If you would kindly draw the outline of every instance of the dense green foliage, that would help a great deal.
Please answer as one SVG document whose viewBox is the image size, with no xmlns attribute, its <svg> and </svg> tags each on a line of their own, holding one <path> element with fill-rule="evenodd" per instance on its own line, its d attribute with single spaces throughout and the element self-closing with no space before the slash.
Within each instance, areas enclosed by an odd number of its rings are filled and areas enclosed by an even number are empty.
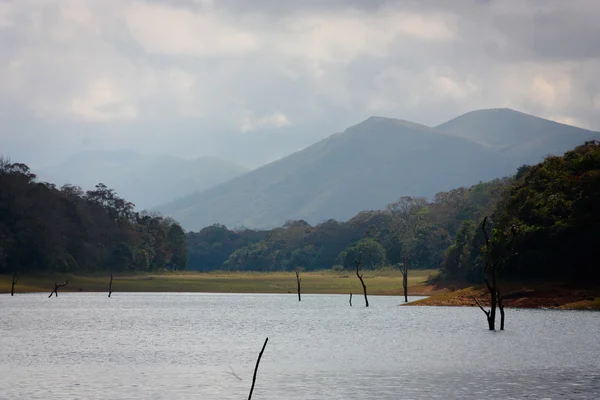
<svg viewBox="0 0 600 400">
<path fill-rule="evenodd" d="M 27 166 L 0 160 L 0 273 L 17 271 L 82 272 L 102 270 L 116 271 L 177 269 L 216 270 L 281 271 L 328 269 L 334 267 L 352 269 L 360 256 L 363 268 L 374 268 L 407 262 L 410 268 L 442 268 L 442 278 L 475 281 L 482 280 L 484 235 L 480 227 L 484 217 L 489 215 L 491 246 L 484 251 L 495 260 L 499 260 L 499 274 L 503 279 L 595 280 L 600 278 L 600 271 L 593 262 L 599 257 L 600 222 L 600 142 L 592 141 L 578 147 L 562 156 L 549 156 L 541 164 L 520 167 L 513 178 L 505 178 L 436 194 L 431 203 L 422 198 L 402 197 L 383 210 L 365 211 L 346 222 L 330 220 L 313 226 L 303 220 L 289 221 L 281 227 L 269 230 L 230 230 L 222 225 L 213 225 L 187 235 L 177 223 L 160 216 L 134 212 L 134 206 L 100 183 L 95 190 L 83 192 L 80 188 L 66 185 L 59 189 L 50 184 L 38 182 Z"/>
<path fill-rule="evenodd" d="M 600 279 L 600 271 L 594 263 L 600 255 L 597 245 L 600 240 L 600 209 L 600 141 L 587 142 L 562 156 L 549 156 L 541 163 L 534 166 L 523 166 L 518 170 L 513 183 L 506 187 L 501 200 L 490 214 L 491 235 L 490 258 L 500 261 L 499 274 L 503 279 L 570 280 L 588 281 Z M 481 227 L 482 216 L 478 216 L 475 227 L 469 220 L 463 223 L 447 252 L 442 268 L 444 277 L 478 281 L 482 279 L 484 237 Z"/>
<path fill-rule="evenodd" d="M 524 171 L 520 179 L 512 185 L 494 213 L 495 227 L 493 232 L 496 248 L 500 249 L 510 241 L 509 229 L 514 226 L 518 232 L 513 247 L 514 255 L 506 262 L 501 274 L 508 278 L 537 278 L 571 280 L 593 280 L 600 279 L 600 269 L 595 265 L 600 255 L 599 245 L 600 241 L 600 173 L 600 141 L 591 141 L 568 152 L 563 156 L 549 156 L 543 162 Z"/>
<path fill-rule="evenodd" d="M 59 189 L 51 184 L 39 182 L 27 166 L 0 159 L 0 273 L 26 272 L 87 272 L 105 270 L 116 271 L 178 269 L 186 269 L 187 254 L 185 234 L 179 225 L 173 221 L 160 216 L 134 212 L 134 205 L 117 196 L 114 191 L 99 183 L 94 190 L 84 192 L 78 187 L 66 185 Z"/>
<path fill-rule="evenodd" d="M 346 222 L 331 220 L 312 226 L 304 221 L 290 221 L 281 227 L 266 231 L 232 231 L 221 225 L 210 226 L 197 233 L 188 232 L 189 268 L 206 271 L 216 269 L 269 271 L 290 270 L 301 267 L 307 270 L 328 269 L 338 265 L 344 268 L 353 268 L 359 252 L 363 254 L 362 265 L 366 268 L 403 263 L 403 244 L 410 240 L 410 268 L 438 268 L 443 262 L 446 249 L 451 245 L 452 239 L 465 219 L 475 222 L 491 211 L 509 180 L 499 179 L 491 182 L 481 183 L 470 188 L 461 188 L 437 194 L 431 203 L 419 198 L 401 198 L 409 204 L 411 229 L 409 238 L 396 208 L 390 207 L 386 210 L 362 212 Z"/>
</svg>

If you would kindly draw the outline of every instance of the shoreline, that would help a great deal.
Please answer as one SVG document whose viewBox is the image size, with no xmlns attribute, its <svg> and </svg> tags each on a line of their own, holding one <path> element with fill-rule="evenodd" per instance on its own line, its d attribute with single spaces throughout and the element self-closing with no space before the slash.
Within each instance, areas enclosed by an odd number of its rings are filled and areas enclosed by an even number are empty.
<svg viewBox="0 0 600 400">
<path fill-rule="evenodd" d="M 503 291 L 505 308 L 550 309 L 600 311 L 600 286 L 592 286 L 584 287 L 557 283 L 535 284 L 526 284 L 513 283 L 504 285 Z M 475 285 L 454 290 L 446 289 L 438 292 L 427 298 L 406 304 L 408 306 L 468 307 L 477 307 L 474 297 L 485 307 L 490 307 L 489 294 L 486 287 L 482 285 Z"/>
<path fill-rule="evenodd" d="M 179 272 L 134 274 L 114 275 L 113 287 L 114 292 L 208 293 L 240 293 L 297 294 L 297 284 L 295 272 L 200 272 Z M 68 280 L 69 284 L 58 291 L 63 292 L 107 292 L 109 284 L 109 273 L 104 274 L 84 275 L 63 274 L 28 276 L 22 276 L 15 288 L 15 295 L 22 293 L 50 293 L 54 286 L 54 281 L 61 282 Z M 320 271 L 301 272 L 301 294 L 345 294 L 362 295 L 362 288 L 358 279 L 351 271 L 338 272 L 327 270 Z M 402 276 L 398 270 L 367 270 L 363 272 L 368 295 L 402 295 Z M 436 270 L 415 270 L 409 277 L 409 296 L 430 296 L 435 288 L 426 282 Z M 0 275 L 0 293 L 10 293 L 11 275 Z"/>
<path fill-rule="evenodd" d="M 114 275 L 113 292 L 148 293 L 228 293 L 251 294 L 297 294 L 297 285 L 295 272 L 239 272 L 222 271 L 206 272 L 187 271 L 179 272 Z M 557 283 L 507 283 L 502 285 L 505 307 L 510 308 L 587 310 L 600 310 L 600 285 L 591 286 Z M 473 296 L 485 306 L 489 306 L 489 295 L 484 285 L 469 286 L 460 282 L 446 282 L 439 284 L 432 284 L 428 282 L 435 270 L 413 270 L 409 275 L 408 296 L 427 296 L 427 298 L 398 304 L 402 306 L 476 307 Z M 68 293 L 78 292 L 99 293 L 108 291 L 109 278 L 108 274 L 80 275 L 69 274 L 22 276 L 15 288 L 15 295 L 26 293 L 50 293 L 56 281 L 69 280 L 69 284 L 58 291 Z M 334 294 L 362 296 L 362 286 L 352 271 L 322 271 L 301 272 L 301 291 L 302 295 L 321 294 Z M 403 296 L 401 272 L 395 270 L 373 270 L 364 272 L 368 296 Z M 11 275 L 0 275 L 0 295 L 10 295 Z"/>
</svg>

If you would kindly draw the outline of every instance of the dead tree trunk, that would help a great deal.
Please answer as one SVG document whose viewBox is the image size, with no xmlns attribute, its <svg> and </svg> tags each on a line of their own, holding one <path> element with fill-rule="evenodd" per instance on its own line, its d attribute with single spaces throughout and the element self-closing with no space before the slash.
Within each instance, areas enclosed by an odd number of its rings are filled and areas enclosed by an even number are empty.
<svg viewBox="0 0 600 400">
<path fill-rule="evenodd" d="M 368 302 L 366 285 L 364 283 L 363 279 L 363 275 L 359 273 L 359 270 L 361 259 L 360 255 L 359 258 L 356 262 L 356 274 L 359 279 L 362 286 L 365 300 L 366 307 L 369 307 L 369 302 Z"/>
<path fill-rule="evenodd" d="M 112 286 L 113 278 L 113 274 L 110 274 L 110 279 L 108 292 L 108 296 L 110 299 L 112 292 Z"/>
<path fill-rule="evenodd" d="M 403 290 L 406 304 L 408 301 L 407 289 L 408 285 L 408 258 L 406 255 L 404 258 L 404 262 L 402 267 L 401 272 L 403 276 Z"/>
<path fill-rule="evenodd" d="M 481 305 L 478 300 L 474 297 L 473 299 L 479 307 L 486 315 L 487 320 L 488 322 L 489 330 L 495 330 L 495 308 L 493 307 L 489 310 L 485 310 Z M 494 310 L 494 312 L 492 315 L 492 310 Z"/>
<path fill-rule="evenodd" d="M 298 299 L 300 302 L 301 300 L 301 281 L 300 274 L 299 270 L 296 270 L 297 285 Z"/>
<path fill-rule="evenodd" d="M 352 293 L 350 293 L 349 303 L 352 308 Z"/>
<path fill-rule="evenodd" d="M 486 254 L 484 254 L 484 274 L 491 276 L 492 281 L 491 285 L 487 278 L 484 279 L 490 295 L 490 309 L 487 313 L 478 303 L 479 306 L 486 314 L 489 330 L 495 330 L 495 322 L 497 303 L 497 297 L 499 293 L 499 289 L 497 288 L 496 273 L 496 263 L 490 261 L 491 254 L 490 253 L 490 242 L 486 227 L 487 221 L 487 215 L 483 220 L 481 228 L 485 239 L 485 248 Z"/>
<path fill-rule="evenodd" d="M 54 294 L 58 297 L 58 289 L 67 285 L 68 284 L 68 280 L 61 284 L 57 284 L 55 281 L 55 286 L 53 291 L 50 293 L 49 298 Z"/>
<path fill-rule="evenodd" d="M 268 337 L 267 337 L 262 348 L 262 349 L 259 354 L 254 371 L 252 383 L 249 395 L 248 400 L 251 400 L 252 395 L 254 388 L 258 369 L 260 361 L 268 341 Z"/>
<path fill-rule="evenodd" d="M 498 307 L 500 311 L 500 318 L 501 316 L 500 323 L 500 330 L 504 330 L 505 315 L 503 302 L 503 298 L 498 289 L 497 293 L 498 303 Z"/>
<path fill-rule="evenodd" d="M 19 276 L 16 272 L 14 272 L 12 278 L 11 292 L 11 296 L 14 296 L 14 288 L 15 286 L 18 282 L 20 277 Z"/>
</svg>

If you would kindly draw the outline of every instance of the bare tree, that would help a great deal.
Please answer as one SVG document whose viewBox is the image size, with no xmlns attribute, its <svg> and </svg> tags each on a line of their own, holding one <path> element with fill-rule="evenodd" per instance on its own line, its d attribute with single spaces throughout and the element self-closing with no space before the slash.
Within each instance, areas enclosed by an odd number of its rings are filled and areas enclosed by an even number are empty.
<svg viewBox="0 0 600 400">
<path fill-rule="evenodd" d="M 110 279 L 108 292 L 108 296 L 110 299 L 112 292 L 112 286 L 113 278 L 113 274 L 111 273 L 110 275 Z"/>
<path fill-rule="evenodd" d="M 349 303 L 352 308 L 352 295 L 354 294 L 350 293 Z"/>
<path fill-rule="evenodd" d="M 298 269 L 296 269 L 296 274 L 297 284 L 298 300 L 301 301 L 301 285 L 300 270 Z"/>
<path fill-rule="evenodd" d="M 262 348 L 262 349 L 259 354 L 254 371 L 252 383 L 249 395 L 248 400 L 251 400 L 252 395 L 254 388 L 258 369 L 260 361 L 268 341 L 268 337 L 267 337 Z"/>
<path fill-rule="evenodd" d="M 505 316 L 503 301 L 504 297 L 505 296 L 501 295 L 499 291 L 497 291 L 498 303 L 498 307 L 500 311 L 501 319 L 500 330 L 504 330 Z"/>
<path fill-rule="evenodd" d="M 401 272 L 403 277 L 403 284 L 402 282 L 404 296 L 405 298 L 405 303 L 409 302 L 408 301 L 408 294 L 407 296 L 408 288 L 408 258 L 406 254 L 404 257 L 404 261 L 400 269 Z"/>
<path fill-rule="evenodd" d="M 57 284 L 55 280 L 55 285 L 54 290 L 50 293 L 49 298 L 54 294 L 58 297 L 58 289 L 67 285 L 68 284 L 68 280 L 61 284 Z"/>
<path fill-rule="evenodd" d="M 409 259 L 414 249 L 416 242 L 416 234 L 423 224 L 427 201 L 425 198 L 413 197 L 406 196 L 401 198 L 387 206 L 387 210 L 391 213 L 393 220 L 395 229 L 400 238 L 402 248 L 403 264 L 400 270 L 403 276 L 403 291 L 406 303 L 408 300 L 408 271 Z"/>
<path fill-rule="evenodd" d="M 17 272 L 13 272 L 12 279 L 11 292 L 11 296 L 14 296 L 14 288 L 15 286 L 18 282 L 20 278 L 19 274 Z"/>
<path fill-rule="evenodd" d="M 356 262 L 356 274 L 359 279 L 362 286 L 365 300 L 366 307 L 369 307 L 369 304 L 367 296 L 367 291 L 366 286 L 363 280 L 363 275 L 359 273 L 359 271 L 361 260 L 361 255 L 359 255 L 359 259 Z"/>
<path fill-rule="evenodd" d="M 516 228 L 511 226 L 511 238 L 505 249 L 502 249 L 504 254 L 494 254 L 491 245 L 490 237 L 487 228 L 488 217 L 486 216 L 483 221 L 481 227 L 485 239 L 484 252 L 484 280 L 490 295 L 490 310 L 486 311 L 476 299 L 474 299 L 478 306 L 486 315 L 489 330 L 495 330 L 496 311 L 497 307 L 500 311 L 501 318 L 500 329 L 504 331 L 505 314 L 503 301 L 504 297 L 501 293 L 498 283 L 498 267 L 513 255 L 512 247 L 516 234 Z"/>
</svg>

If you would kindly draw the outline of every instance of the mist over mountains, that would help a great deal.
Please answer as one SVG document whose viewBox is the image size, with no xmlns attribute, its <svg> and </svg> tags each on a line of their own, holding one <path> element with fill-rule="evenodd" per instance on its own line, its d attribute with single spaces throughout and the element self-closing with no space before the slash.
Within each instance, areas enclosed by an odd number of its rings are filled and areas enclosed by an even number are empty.
<svg viewBox="0 0 600 400">
<path fill-rule="evenodd" d="M 100 182 L 115 190 L 122 197 L 134 203 L 137 209 L 148 209 L 182 196 L 207 189 L 246 172 L 246 168 L 232 162 L 214 157 L 202 157 L 191 160 L 165 155 L 145 155 L 132 150 L 123 150 L 119 151 L 91 151 L 78 154 L 57 165 L 36 172 L 41 179 L 58 185 L 69 184 L 79 185 L 84 189 L 90 189 Z"/>
<path fill-rule="evenodd" d="M 231 227 L 271 228 L 282 224 L 289 219 L 303 219 L 313 224 L 329 219 L 347 220 L 362 210 L 379 209 L 401 196 L 423 196 L 431 198 L 435 193 L 504 176 L 513 175 L 520 165 L 537 163 L 549 154 L 559 154 L 591 139 L 600 139 L 600 133 L 557 123 L 508 109 L 473 111 L 434 128 L 401 120 L 379 117 L 372 117 L 339 133 L 333 135 L 307 148 L 205 191 L 196 193 L 156 208 L 181 222 L 185 228 L 195 230 L 214 223 L 221 223 Z"/>
<path fill-rule="evenodd" d="M 347 220 L 363 210 L 380 209 L 401 196 L 424 196 L 430 198 L 438 192 L 514 174 L 520 165 L 539 163 L 547 154 L 560 154 L 586 141 L 600 138 L 600 133 L 563 124 L 508 109 L 490 109 L 469 112 L 435 127 L 431 127 L 392 118 L 372 117 L 290 155 L 251 171 L 232 162 L 212 157 L 202 157 L 192 161 L 164 155 L 143 155 L 131 150 L 115 152 L 90 152 L 82 153 L 56 166 L 37 172 L 41 179 L 60 184 L 67 183 L 77 184 L 87 189 L 100 182 L 114 189 L 123 197 L 135 203 L 138 209 L 150 208 L 176 219 L 188 230 L 197 230 L 218 222 L 229 227 L 270 228 L 281 225 L 289 219 L 303 219 L 312 224 L 330 219 Z"/>
</svg>

